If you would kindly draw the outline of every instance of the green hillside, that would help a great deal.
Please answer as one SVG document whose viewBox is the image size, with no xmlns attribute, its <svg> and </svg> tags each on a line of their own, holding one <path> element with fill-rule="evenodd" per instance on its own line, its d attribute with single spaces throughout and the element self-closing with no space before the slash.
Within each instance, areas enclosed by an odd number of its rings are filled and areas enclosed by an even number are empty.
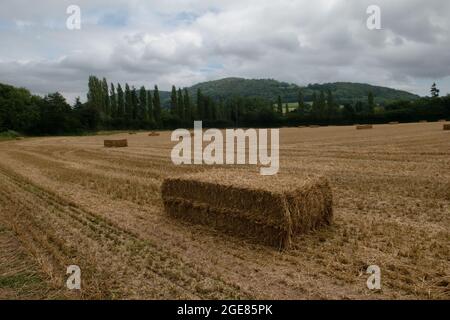
<svg viewBox="0 0 450 320">
<path fill-rule="evenodd" d="M 275 101 L 279 94 L 282 98 L 283 102 L 296 102 L 299 89 L 301 88 L 306 101 L 311 101 L 313 93 L 316 92 L 331 90 L 336 100 L 341 103 L 359 101 L 357 100 L 366 101 L 368 92 L 372 91 L 375 96 L 376 103 L 383 104 L 391 101 L 400 100 L 415 100 L 420 96 L 404 91 L 383 87 L 357 83 L 347 83 L 343 82 L 320 84 L 312 84 L 305 87 L 300 87 L 296 85 L 278 81 L 271 79 L 255 79 L 231 78 L 227 78 L 219 80 L 211 81 L 197 84 L 189 88 L 190 94 L 194 96 L 199 87 L 204 94 L 216 99 L 224 99 L 235 96 L 250 97 L 258 97 L 268 99 Z"/>
</svg>

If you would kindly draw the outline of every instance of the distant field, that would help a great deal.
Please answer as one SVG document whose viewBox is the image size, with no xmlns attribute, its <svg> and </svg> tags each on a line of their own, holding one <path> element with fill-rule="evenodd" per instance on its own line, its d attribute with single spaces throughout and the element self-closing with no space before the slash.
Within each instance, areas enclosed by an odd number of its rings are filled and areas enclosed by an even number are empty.
<svg viewBox="0 0 450 320">
<path fill-rule="evenodd" d="M 289 111 L 290 112 L 294 111 L 298 109 L 298 102 L 290 102 L 288 103 L 287 103 Z M 282 103 L 283 107 L 282 111 L 284 115 L 286 112 L 286 106 L 285 108 L 286 103 Z M 306 105 L 310 105 L 313 103 L 309 102 L 305 102 Z M 277 106 L 275 103 L 274 105 L 275 109 Z"/>
<path fill-rule="evenodd" d="M 297 109 L 298 109 L 298 102 L 291 102 L 287 103 L 288 105 L 289 112 L 293 111 Z M 286 103 L 283 103 L 283 109 L 282 111 L 284 115 L 286 112 L 286 106 L 285 108 Z M 275 103 L 274 105 L 275 109 L 277 106 Z"/>
<path fill-rule="evenodd" d="M 14 249 L 20 259 L 16 264 L 20 278 L 31 290 L 19 290 L 0 273 L 0 298 L 17 297 L 55 297 L 55 289 L 65 288 L 66 267 L 71 264 L 80 265 L 82 272 L 82 289 L 80 298 L 207 299 L 223 298 L 278 299 L 400 299 L 449 299 L 450 292 L 450 132 L 442 130 L 442 123 L 376 125 L 370 130 L 357 130 L 353 127 L 287 128 L 280 131 L 280 175 L 294 176 L 309 172 L 325 174 L 330 180 L 334 195 L 334 222 L 332 226 L 295 238 L 292 249 L 282 252 L 217 232 L 203 226 L 193 225 L 170 218 L 164 213 L 159 189 L 164 178 L 182 173 L 212 170 L 207 166 L 174 166 L 169 158 L 171 149 L 170 132 L 161 132 L 160 136 L 149 137 L 147 133 L 68 137 L 33 138 L 0 142 L 0 219 L 4 225 L 0 231 L 0 255 L 8 255 L 8 248 Z M 371 291 L 366 288 L 367 267 L 373 264 L 379 265 L 382 273 L 382 291 Z M 128 139 L 128 148 L 109 149 L 103 147 L 103 139 Z M 30 263 L 32 276 L 19 264 L 22 260 Z M 0 266 L 0 271 L 6 274 L 5 267 Z"/>
</svg>

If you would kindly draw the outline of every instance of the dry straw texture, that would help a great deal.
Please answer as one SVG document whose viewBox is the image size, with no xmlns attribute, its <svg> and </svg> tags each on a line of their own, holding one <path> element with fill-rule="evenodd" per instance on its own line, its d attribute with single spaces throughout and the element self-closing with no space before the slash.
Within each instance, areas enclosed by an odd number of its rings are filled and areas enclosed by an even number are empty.
<svg viewBox="0 0 450 320">
<path fill-rule="evenodd" d="M 372 129 L 374 127 L 371 125 L 357 125 L 356 128 L 358 130 L 368 129 Z"/>
<path fill-rule="evenodd" d="M 120 140 L 104 140 L 104 147 L 127 147 L 128 145 L 127 139 L 124 139 Z"/>
<path fill-rule="evenodd" d="M 450 130 L 450 124 L 444 124 L 443 126 L 443 130 Z"/>
<path fill-rule="evenodd" d="M 192 222 L 211 226 L 218 230 L 231 234 L 245 237 L 266 245 L 274 246 L 280 249 L 287 248 L 291 245 L 293 235 L 309 231 L 323 225 L 329 225 L 332 220 L 333 211 L 332 206 L 332 193 L 327 178 L 320 176 L 287 177 L 273 176 L 261 176 L 255 172 L 251 172 L 240 170 L 225 170 L 215 169 L 215 170 L 178 177 L 165 179 L 162 185 L 162 196 L 166 212 L 172 216 Z"/>
</svg>

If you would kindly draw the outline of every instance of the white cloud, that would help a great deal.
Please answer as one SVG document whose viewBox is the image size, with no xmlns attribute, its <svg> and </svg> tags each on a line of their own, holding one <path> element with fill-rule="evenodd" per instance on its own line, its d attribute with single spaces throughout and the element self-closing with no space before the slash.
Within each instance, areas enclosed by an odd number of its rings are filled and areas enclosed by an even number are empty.
<svg viewBox="0 0 450 320">
<path fill-rule="evenodd" d="M 378 1 L 382 15 L 382 31 L 369 31 L 366 27 L 366 8 L 372 1 L 350 0 L 317 1 L 271 0 L 226 1 L 211 0 L 161 1 L 115 0 L 77 1 L 82 11 L 82 30 L 70 31 L 64 28 L 67 15 L 64 9 L 74 1 L 59 1 L 41 0 L 37 11 L 30 0 L 16 0 L 2 4 L 0 15 L 0 35 L 2 42 L 0 49 L 0 81 L 30 88 L 34 92 L 42 94 L 58 90 L 71 99 L 78 95 L 85 95 L 88 75 L 95 74 L 111 81 L 150 86 L 157 84 L 163 89 L 169 89 L 171 85 L 188 86 L 200 81 L 229 76 L 236 76 L 261 78 L 268 77 L 300 84 L 333 81 L 367 82 L 412 90 L 425 95 L 428 90 L 427 83 L 440 80 L 442 92 L 450 91 L 450 24 L 448 20 L 450 2 L 443 0 L 425 2 L 417 0 Z"/>
</svg>

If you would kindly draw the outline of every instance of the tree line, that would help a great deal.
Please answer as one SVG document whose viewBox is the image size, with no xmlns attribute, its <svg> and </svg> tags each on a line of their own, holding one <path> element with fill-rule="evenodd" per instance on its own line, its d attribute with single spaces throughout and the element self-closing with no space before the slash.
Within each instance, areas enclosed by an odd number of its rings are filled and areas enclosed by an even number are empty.
<svg viewBox="0 0 450 320">
<path fill-rule="evenodd" d="M 368 92 L 366 101 L 345 102 L 341 104 L 335 99 L 331 90 L 324 92 L 314 93 L 312 103 L 306 105 L 301 92 L 299 92 L 298 107 L 296 110 L 285 113 L 283 124 L 288 126 L 293 125 L 305 125 L 312 124 L 327 125 L 332 124 L 341 125 L 345 125 L 357 123 L 386 123 L 394 121 L 405 122 L 413 122 L 423 120 L 433 121 L 450 118 L 450 95 L 442 97 L 438 96 L 440 92 L 435 83 L 431 86 L 430 97 L 423 97 L 419 99 L 411 100 L 398 100 L 382 106 L 375 103 L 375 97 L 372 92 Z M 282 107 L 278 99 L 278 114 Z"/>
<path fill-rule="evenodd" d="M 431 96 L 411 101 L 396 101 L 383 106 L 375 104 L 373 92 L 368 92 L 366 101 L 361 101 L 340 103 L 331 90 L 314 92 L 311 101 L 305 101 L 302 90 L 298 91 L 297 103 L 293 109 L 278 96 L 274 100 L 260 97 L 249 97 L 235 96 L 218 99 L 213 99 L 198 89 L 192 95 L 188 89 L 173 87 L 167 98 L 163 100 L 157 85 L 151 91 L 143 86 L 136 88 L 125 83 L 125 85 L 109 83 L 105 78 L 101 79 L 90 75 L 88 82 L 87 102 L 82 103 L 78 97 L 73 106 L 69 105 L 61 94 L 57 92 L 42 97 L 32 94 L 26 89 L 0 84 L 0 131 L 12 130 L 31 135 L 81 134 L 102 129 L 107 130 L 169 129 L 193 127 L 193 120 L 203 120 L 205 127 L 273 127 L 315 124 L 319 125 L 365 123 L 383 123 L 393 121 L 408 122 L 422 120 L 436 120 L 450 117 L 450 96 L 441 97 L 435 83 L 431 89 Z"/>
<path fill-rule="evenodd" d="M 195 119 L 202 119 L 208 121 L 215 121 L 227 117 L 223 113 L 223 106 L 207 96 L 203 95 L 200 89 L 197 92 L 194 100 L 190 95 L 187 89 L 177 88 L 173 85 L 170 97 L 170 103 L 167 107 L 163 107 L 157 84 L 153 90 L 147 90 L 143 85 L 138 89 L 126 83 L 123 87 L 119 83 L 115 86 L 112 82 L 109 86 L 105 77 L 101 80 L 93 75 L 89 77 L 87 100 L 85 107 L 91 111 L 91 115 L 97 115 L 97 126 L 108 129 L 156 129 L 173 128 L 179 126 L 190 126 Z"/>
</svg>

